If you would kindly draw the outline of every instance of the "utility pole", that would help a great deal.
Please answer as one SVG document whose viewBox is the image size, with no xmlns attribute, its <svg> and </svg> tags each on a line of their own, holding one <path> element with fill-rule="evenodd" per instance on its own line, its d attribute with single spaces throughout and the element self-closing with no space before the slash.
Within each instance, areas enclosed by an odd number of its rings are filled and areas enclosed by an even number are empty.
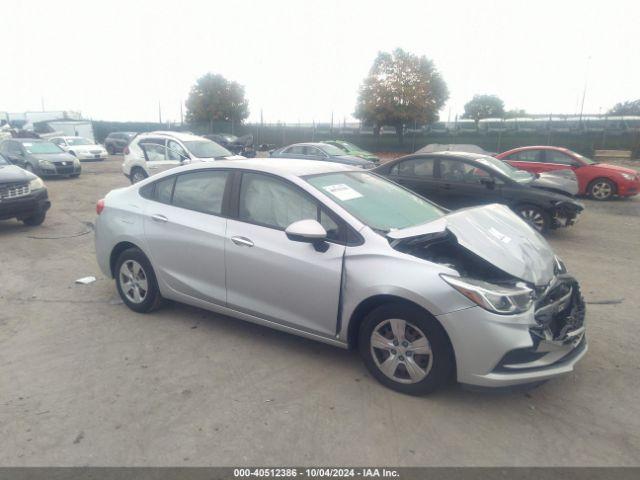
<svg viewBox="0 0 640 480">
<path fill-rule="evenodd" d="M 159 123 L 162 124 L 162 118 L 161 105 L 159 100 L 158 102 L 158 109 L 159 119 Z"/>
<path fill-rule="evenodd" d="M 45 111 L 44 102 L 44 98 L 45 97 L 41 96 L 41 109 L 43 113 Z"/>
<path fill-rule="evenodd" d="M 181 127 L 182 127 L 184 123 L 183 110 L 183 103 L 181 100 L 180 107 L 180 119 Z"/>
<path fill-rule="evenodd" d="M 584 87 L 583 92 L 580 111 L 579 121 L 582 122 L 582 118 L 583 114 L 584 106 L 587 90 L 588 79 L 589 69 L 589 64 L 591 57 L 590 55 L 587 59 L 585 77 Z"/>
</svg>

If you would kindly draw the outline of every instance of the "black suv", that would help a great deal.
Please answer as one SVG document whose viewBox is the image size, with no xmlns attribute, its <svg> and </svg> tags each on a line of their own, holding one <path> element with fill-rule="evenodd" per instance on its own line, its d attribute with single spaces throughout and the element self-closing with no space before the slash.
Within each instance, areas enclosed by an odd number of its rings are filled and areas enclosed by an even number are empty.
<svg viewBox="0 0 640 480">
<path fill-rule="evenodd" d="M 47 190 L 42 180 L 32 173 L 12 164 L 0 154 L 0 220 L 15 218 L 30 226 L 40 225 L 44 222 L 47 211 L 50 207 Z"/>
<path fill-rule="evenodd" d="M 122 153 L 124 149 L 137 134 L 134 132 L 112 132 L 105 138 L 104 145 L 109 154 L 113 155 L 117 153 Z"/>
</svg>

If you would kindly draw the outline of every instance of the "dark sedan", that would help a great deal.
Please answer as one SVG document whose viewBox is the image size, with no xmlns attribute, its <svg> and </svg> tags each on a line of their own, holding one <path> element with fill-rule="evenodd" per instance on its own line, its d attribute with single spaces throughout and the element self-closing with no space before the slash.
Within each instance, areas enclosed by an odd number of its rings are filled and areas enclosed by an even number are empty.
<svg viewBox="0 0 640 480">
<path fill-rule="evenodd" d="M 12 164 L 0 154 L 0 220 L 15 218 L 30 226 L 40 225 L 45 219 L 46 213 L 50 206 L 47 190 L 43 182 L 39 177 Z"/>
<path fill-rule="evenodd" d="M 506 205 L 541 232 L 556 228 L 574 224 L 583 207 L 580 203 L 574 200 L 571 195 L 549 190 L 547 185 L 538 185 L 536 176 L 516 169 L 501 161 L 485 155 L 455 152 L 410 155 L 396 159 L 378 167 L 374 171 L 396 182 L 449 209 L 456 209 L 483 204 L 498 203 Z"/>
<path fill-rule="evenodd" d="M 275 150 L 271 155 L 272 157 L 316 160 L 340 163 L 353 166 L 359 166 L 365 168 L 371 168 L 375 166 L 374 162 L 347 154 L 342 150 L 336 146 L 324 143 L 299 143 Z"/>
<path fill-rule="evenodd" d="M 0 153 L 4 155 L 10 162 L 30 172 L 43 177 L 63 176 L 78 177 L 81 173 L 81 166 L 78 158 L 66 152 L 52 142 L 38 139 L 24 138 L 14 138 L 3 141 L 0 145 Z"/>
</svg>

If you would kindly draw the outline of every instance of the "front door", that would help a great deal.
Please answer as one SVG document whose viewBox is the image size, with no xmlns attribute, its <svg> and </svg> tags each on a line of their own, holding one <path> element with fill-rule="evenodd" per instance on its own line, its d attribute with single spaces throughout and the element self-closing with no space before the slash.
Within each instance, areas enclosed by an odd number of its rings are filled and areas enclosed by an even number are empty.
<svg viewBox="0 0 640 480">
<path fill-rule="evenodd" d="M 400 162 L 393 166 L 389 173 L 389 178 L 424 197 L 434 202 L 439 204 L 442 198 L 442 193 L 439 188 L 439 183 L 434 177 L 435 158 L 412 158 Z"/>
<path fill-rule="evenodd" d="M 175 292 L 195 298 L 223 305 L 226 301 L 225 266 L 225 239 L 227 219 L 221 216 L 224 193 L 229 173 L 223 170 L 201 170 L 194 172 L 171 176 L 157 182 L 144 209 L 144 231 L 151 259 L 158 277 Z"/>
<path fill-rule="evenodd" d="M 277 177 L 259 173 L 243 173 L 239 195 L 238 219 L 228 219 L 226 239 L 227 277 L 227 295 L 228 307 L 285 325 L 327 336 L 336 334 L 342 263 L 345 246 L 331 239 L 339 237 L 337 223 L 333 221 L 312 197 L 295 185 Z M 289 240 L 284 231 L 291 223 L 304 219 L 318 219 L 328 232 L 328 242 L 324 245 L 327 249 L 316 249 L 313 244 Z"/>
</svg>

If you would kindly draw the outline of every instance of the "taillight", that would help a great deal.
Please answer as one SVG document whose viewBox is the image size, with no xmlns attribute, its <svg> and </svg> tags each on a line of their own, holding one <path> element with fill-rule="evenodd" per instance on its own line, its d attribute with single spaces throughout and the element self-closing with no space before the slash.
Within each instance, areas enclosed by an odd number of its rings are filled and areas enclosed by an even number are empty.
<svg viewBox="0 0 640 480">
<path fill-rule="evenodd" d="M 130 154 L 130 150 L 128 146 L 125 146 L 123 150 L 123 154 L 126 155 Z"/>
<path fill-rule="evenodd" d="M 104 209 L 105 204 L 104 199 L 101 199 L 97 202 L 96 207 L 96 212 L 99 216 L 101 214 Z"/>
</svg>

